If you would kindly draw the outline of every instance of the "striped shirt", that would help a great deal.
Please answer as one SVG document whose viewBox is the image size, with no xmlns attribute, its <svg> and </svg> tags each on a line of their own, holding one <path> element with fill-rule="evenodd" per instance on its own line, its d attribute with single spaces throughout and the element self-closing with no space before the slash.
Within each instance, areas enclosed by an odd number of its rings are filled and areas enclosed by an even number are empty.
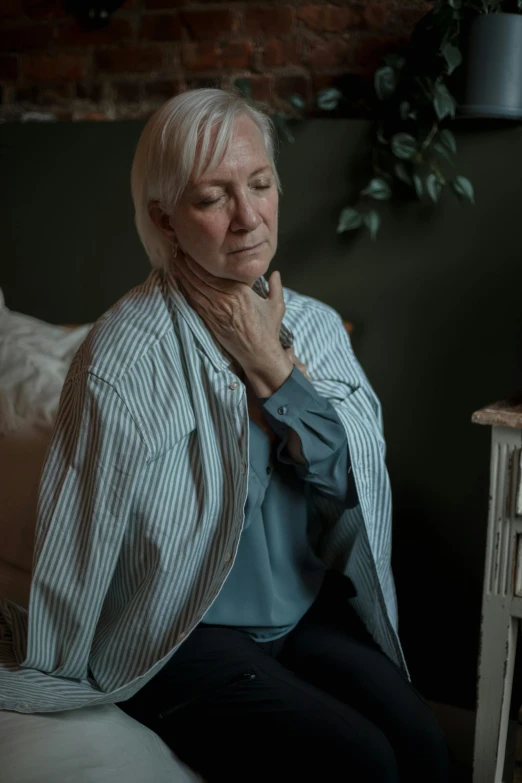
<svg viewBox="0 0 522 783">
<path fill-rule="evenodd" d="M 0 708 L 24 712 L 47 712 L 127 700 L 153 678 L 201 620 L 218 595 L 233 564 L 244 521 L 249 453 L 249 421 L 245 387 L 232 371 L 230 359 L 198 314 L 189 306 L 172 277 L 153 270 L 143 284 L 129 292 L 97 321 L 73 360 L 64 387 L 40 486 L 32 579 L 28 611 L 6 600 L 0 601 Z M 355 356 L 340 315 L 330 306 L 285 288 L 285 323 L 294 336 L 295 353 L 304 362 L 315 389 L 332 403 L 346 431 L 359 504 L 352 509 L 305 486 L 312 514 L 313 548 L 327 566 L 341 571 L 351 579 L 358 594 L 351 603 L 382 650 L 409 676 L 397 632 L 397 601 L 391 567 L 391 500 L 380 404 Z"/>
</svg>

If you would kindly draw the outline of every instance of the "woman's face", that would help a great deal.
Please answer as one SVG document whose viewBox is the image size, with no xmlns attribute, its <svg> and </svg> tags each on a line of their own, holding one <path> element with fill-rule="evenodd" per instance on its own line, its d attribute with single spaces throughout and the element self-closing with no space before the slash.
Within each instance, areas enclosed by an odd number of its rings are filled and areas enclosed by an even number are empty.
<svg viewBox="0 0 522 783">
<path fill-rule="evenodd" d="M 228 153 L 217 168 L 196 181 L 192 178 L 183 196 L 168 221 L 179 247 L 214 276 L 243 282 L 251 286 L 258 277 L 266 273 L 277 247 L 278 192 L 271 166 L 266 152 L 262 133 L 248 115 L 236 118 L 233 137 Z"/>
</svg>

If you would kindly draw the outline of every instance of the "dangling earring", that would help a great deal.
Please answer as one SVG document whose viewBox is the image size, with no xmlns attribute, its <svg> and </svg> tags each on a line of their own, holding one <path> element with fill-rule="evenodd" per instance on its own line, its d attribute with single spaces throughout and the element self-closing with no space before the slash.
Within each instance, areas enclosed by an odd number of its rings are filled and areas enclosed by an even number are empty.
<svg viewBox="0 0 522 783">
<path fill-rule="evenodd" d="M 172 258 L 177 258 L 178 246 L 175 242 L 172 247 Z"/>
</svg>

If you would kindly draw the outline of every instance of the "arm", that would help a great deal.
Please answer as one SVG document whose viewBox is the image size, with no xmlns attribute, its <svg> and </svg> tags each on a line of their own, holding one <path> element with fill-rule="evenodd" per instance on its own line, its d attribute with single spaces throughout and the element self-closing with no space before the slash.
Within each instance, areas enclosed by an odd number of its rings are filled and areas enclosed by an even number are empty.
<svg viewBox="0 0 522 783">
<path fill-rule="evenodd" d="M 339 501 L 348 508 L 357 505 L 357 497 L 351 469 L 347 435 L 334 407 L 326 398 L 319 395 L 310 381 L 295 367 L 288 379 L 271 397 L 259 400 L 263 412 L 269 423 L 280 439 L 277 455 L 281 462 L 295 465 L 297 475 L 324 495 Z M 295 459 L 295 449 L 299 449 L 298 455 L 299 459 Z M 296 440 L 291 443 L 292 435 Z"/>
<path fill-rule="evenodd" d="M 67 380 L 63 390 L 56 424 L 41 479 L 29 610 L 26 658 L 21 665 L 57 676 L 83 679 L 87 678 L 89 655 L 94 634 L 119 555 L 131 508 L 136 481 L 146 457 L 145 445 L 125 405 L 113 387 L 95 376 L 84 372 Z"/>
</svg>

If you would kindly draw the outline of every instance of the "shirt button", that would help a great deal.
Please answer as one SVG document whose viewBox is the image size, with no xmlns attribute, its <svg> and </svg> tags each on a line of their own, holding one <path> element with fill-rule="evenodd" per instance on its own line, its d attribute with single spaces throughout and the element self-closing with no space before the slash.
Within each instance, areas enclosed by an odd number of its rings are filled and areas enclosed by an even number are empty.
<svg viewBox="0 0 522 783">
<path fill-rule="evenodd" d="M 240 467 L 240 470 L 242 474 L 246 473 L 247 469 L 247 467 L 245 463 L 242 463 Z"/>
<path fill-rule="evenodd" d="M 19 709 L 30 709 L 31 705 L 28 703 L 20 703 L 18 706 Z"/>
<path fill-rule="evenodd" d="M 278 408 L 278 412 L 280 415 L 284 415 L 287 413 L 288 407 L 289 406 L 284 405 Z"/>
<path fill-rule="evenodd" d="M 233 382 L 229 384 L 229 389 L 232 390 L 237 390 L 239 387 L 239 383 L 237 382 Z"/>
<path fill-rule="evenodd" d="M 224 559 L 225 563 L 229 563 L 231 561 L 232 557 L 232 553 L 230 552 L 226 553 L 226 554 Z"/>
<path fill-rule="evenodd" d="M 185 638 L 186 634 L 185 632 L 181 632 L 178 636 L 178 641 L 182 641 Z"/>
</svg>

